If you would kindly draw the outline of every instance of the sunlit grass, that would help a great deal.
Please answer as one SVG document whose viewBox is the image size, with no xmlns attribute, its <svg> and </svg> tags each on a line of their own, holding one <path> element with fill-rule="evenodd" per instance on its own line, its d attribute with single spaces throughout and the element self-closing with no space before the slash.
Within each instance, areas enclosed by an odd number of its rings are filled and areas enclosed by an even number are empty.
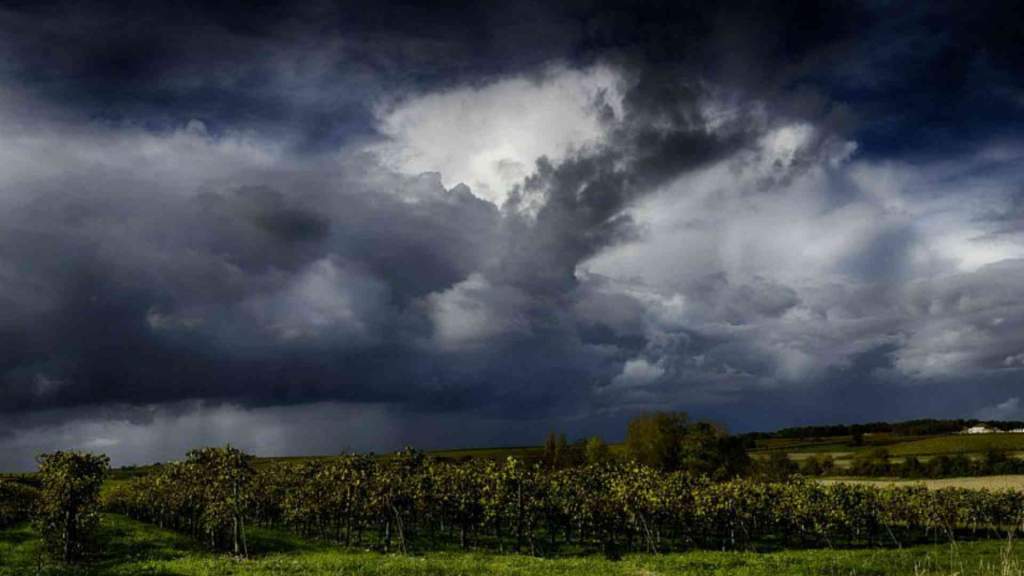
<svg viewBox="0 0 1024 576">
<path fill-rule="evenodd" d="M 667 574 L 788 576 L 793 575 L 935 575 L 942 574 L 1010 576 L 1021 574 L 1024 555 L 1006 541 L 977 541 L 952 545 L 944 544 L 897 549 L 808 550 L 767 553 L 698 551 L 659 555 L 629 555 L 617 562 L 595 555 L 549 559 L 479 552 L 441 552 L 418 555 L 387 555 L 370 551 L 347 550 L 273 531 L 258 530 L 252 535 L 251 548 L 258 552 L 248 560 L 208 552 L 188 538 L 116 515 L 105 515 L 102 527 L 102 551 L 84 566 L 66 567 L 47 561 L 36 536 L 28 525 L 0 533 L 0 576 L 50 575 L 115 576 L 140 575 L 314 575 L 366 574 L 373 575 L 483 574 L 544 575 L 652 575 Z"/>
</svg>

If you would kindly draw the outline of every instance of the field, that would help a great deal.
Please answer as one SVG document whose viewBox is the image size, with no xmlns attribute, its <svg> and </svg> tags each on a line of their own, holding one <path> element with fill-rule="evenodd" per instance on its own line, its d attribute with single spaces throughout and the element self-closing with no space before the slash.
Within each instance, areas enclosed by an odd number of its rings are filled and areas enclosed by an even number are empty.
<svg viewBox="0 0 1024 576">
<path fill-rule="evenodd" d="M 1024 475 L 999 475 L 993 476 L 950 478 L 916 480 L 894 479 L 836 478 L 829 478 L 818 480 L 825 484 L 841 483 L 870 485 L 886 487 L 893 486 L 906 486 L 923 485 L 930 489 L 953 488 L 1000 490 L 1011 490 L 1024 491 Z"/>
<path fill-rule="evenodd" d="M 747 448 L 758 463 L 742 477 L 699 475 L 690 470 L 651 467 L 625 456 L 624 444 L 606 448 L 603 461 L 556 461 L 541 447 L 510 447 L 367 455 L 253 458 L 231 447 L 191 451 L 185 461 L 119 469 L 105 476 L 102 456 L 64 454 L 60 458 L 101 464 L 90 477 L 94 505 L 103 509 L 95 546 L 81 548 L 88 556 L 76 565 L 61 564 L 45 552 L 39 530 L 54 542 L 45 522 L 31 528 L 17 510 L 46 514 L 46 489 L 60 484 L 42 463 L 37 476 L 9 478 L 6 519 L 1 506 L 0 576 L 16 575 L 383 574 L 769 574 L 1024 575 L 1024 555 L 1006 535 L 1020 525 L 1024 503 L 1024 475 L 979 476 L 933 480 L 904 480 L 876 477 L 899 473 L 894 465 L 868 471 L 859 455 L 884 447 L 892 461 L 960 454 L 976 459 L 963 474 L 993 473 L 992 457 L 980 458 L 990 449 L 1013 455 L 1024 449 L 1024 434 L 910 436 L 886 433 L 797 439 L 769 438 Z M 820 453 L 858 466 L 853 470 L 838 469 L 816 482 L 769 474 L 794 467 L 779 455 L 798 461 Z M 971 490 L 919 490 L 912 486 Z"/>
<path fill-rule="evenodd" d="M 475 552 L 437 552 L 420 555 L 387 555 L 375 552 L 349 551 L 334 546 L 310 542 L 279 532 L 260 530 L 253 534 L 254 558 L 244 560 L 205 551 L 201 546 L 183 536 L 116 515 L 103 515 L 100 538 L 107 543 L 99 555 L 80 568 L 68 568 L 43 560 L 39 540 L 27 525 L 0 532 L 0 576 L 21 576 L 34 573 L 42 576 L 217 575 L 302 575 L 319 576 L 349 574 L 384 575 L 475 574 L 554 575 L 620 575 L 653 576 L 661 574 L 730 575 L 770 574 L 776 576 L 815 574 L 922 576 L 943 574 L 1013 576 L 1023 573 L 1024 551 L 1005 541 L 983 541 L 889 549 L 834 550 L 826 549 L 766 553 L 698 551 L 657 555 L 629 555 L 616 562 L 597 555 L 551 559 Z"/>
<path fill-rule="evenodd" d="M 858 455 L 877 448 L 882 448 L 888 451 L 895 463 L 912 456 L 924 461 L 939 455 L 965 455 L 969 457 L 980 457 L 990 450 L 1002 451 L 1015 456 L 1024 455 L 1024 434 L 1004 433 L 971 435 L 951 434 L 927 436 L 904 436 L 889 434 L 866 434 L 861 445 L 855 445 L 851 436 L 841 436 L 807 439 L 792 439 L 776 438 L 759 441 L 750 454 L 754 457 L 765 457 L 773 452 L 783 451 L 792 459 L 798 462 L 810 457 L 827 455 L 833 458 L 838 469 L 849 467 L 851 460 Z"/>
<path fill-rule="evenodd" d="M 829 455 L 834 459 L 838 468 L 845 468 L 856 455 L 877 448 L 883 448 L 889 451 L 893 461 L 897 462 L 909 456 L 915 456 L 924 462 L 933 456 L 962 454 L 972 457 L 979 457 L 991 449 L 1004 451 L 1012 455 L 1024 456 L 1024 434 L 1000 434 L 911 436 L 878 433 L 864 435 L 862 445 L 854 445 L 852 436 L 838 436 L 804 439 L 775 438 L 759 440 L 750 453 L 753 458 L 767 457 L 770 453 L 781 451 L 797 462 L 813 456 Z M 536 460 L 542 456 L 543 448 L 539 446 L 499 447 L 438 450 L 428 452 L 433 457 L 455 460 L 462 460 L 479 458 L 497 460 L 513 457 L 528 460 Z M 331 456 L 305 456 L 263 457 L 255 459 L 257 467 L 276 463 L 298 463 L 321 460 Z M 111 474 L 112 480 L 122 480 L 146 474 L 153 470 L 153 465 L 115 469 Z M 624 452 L 623 444 L 611 444 L 609 448 L 613 454 Z"/>
</svg>

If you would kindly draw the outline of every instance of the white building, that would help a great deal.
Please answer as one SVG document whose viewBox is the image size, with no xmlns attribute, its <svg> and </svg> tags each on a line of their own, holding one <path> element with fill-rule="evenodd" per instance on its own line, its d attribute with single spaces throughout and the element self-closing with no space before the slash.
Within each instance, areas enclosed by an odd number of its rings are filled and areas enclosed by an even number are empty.
<svg viewBox="0 0 1024 576">
<path fill-rule="evenodd" d="M 1001 431 L 982 425 L 977 425 L 964 429 L 960 434 L 983 434 L 996 433 Z"/>
</svg>

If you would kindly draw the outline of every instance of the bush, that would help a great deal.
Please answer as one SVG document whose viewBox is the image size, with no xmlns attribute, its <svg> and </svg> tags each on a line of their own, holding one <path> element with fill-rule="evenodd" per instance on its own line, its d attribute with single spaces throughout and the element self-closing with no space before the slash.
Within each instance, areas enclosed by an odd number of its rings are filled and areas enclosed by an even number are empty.
<svg viewBox="0 0 1024 576">
<path fill-rule="evenodd" d="M 36 506 L 39 494 L 38 490 L 30 486 L 17 482 L 0 480 L 0 528 L 6 528 L 28 520 Z"/>
<path fill-rule="evenodd" d="M 812 455 L 805 459 L 800 468 L 800 473 L 806 476 L 822 476 L 830 474 L 834 470 L 835 466 L 834 461 L 831 455 L 826 454 L 824 455 Z"/>
<path fill-rule="evenodd" d="M 39 456 L 39 474 L 42 485 L 35 521 L 44 541 L 51 554 L 67 562 L 79 559 L 91 546 L 98 523 L 100 489 L 109 469 L 109 460 L 106 456 L 75 452 L 56 452 Z"/>
<path fill-rule="evenodd" d="M 253 457 L 229 446 L 224 448 L 206 448 L 190 451 L 186 463 L 200 481 L 196 486 L 195 496 L 203 503 L 201 521 L 214 547 L 226 547 L 228 542 L 234 554 L 247 554 L 245 519 L 252 500 L 251 489 L 254 473 L 251 463 Z"/>
<path fill-rule="evenodd" d="M 761 475 L 770 480 L 779 481 L 784 480 L 797 473 L 799 469 L 797 463 L 790 459 L 785 452 L 777 451 L 772 451 L 767 459 L 760 461 L 758 467 Z"/>
</svg>

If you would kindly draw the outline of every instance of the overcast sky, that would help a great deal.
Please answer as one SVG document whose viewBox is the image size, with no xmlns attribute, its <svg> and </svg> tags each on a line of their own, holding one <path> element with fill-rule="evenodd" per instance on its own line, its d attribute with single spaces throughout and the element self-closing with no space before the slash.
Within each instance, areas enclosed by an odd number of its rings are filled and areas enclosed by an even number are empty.
<svg viewBox="0 0 1024 576">
<path fill-rule="evenodd" d="M 442 7 L 376 2 L 166 3 L 11 2 L 0 6 L 0 469 L 31 469 L 37 452 L 59 448 L 104 451 L 119 465 L 180 458 L 189 447 L 230 442 L 258 454 L 334 453 L 349 450 L 539 444 L 548 430 L 618 439 L 629 416 L 648 409 L 676 409 L 744 431 L 802 424 L 936 417 L 1024 418 L 1024 83 L 1024 13 L 1015 3 L 761 2 L 445 2 Z"/>
</svg>

